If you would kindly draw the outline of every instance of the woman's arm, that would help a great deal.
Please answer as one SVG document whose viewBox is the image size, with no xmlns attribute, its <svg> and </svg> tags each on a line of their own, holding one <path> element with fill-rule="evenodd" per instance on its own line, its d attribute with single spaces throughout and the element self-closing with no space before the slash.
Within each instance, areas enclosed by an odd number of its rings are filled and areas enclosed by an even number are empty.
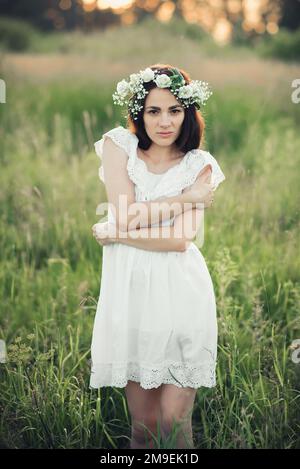
<svg viewBox="0 0 300 469">
<path fill-rule="evenodd" d="M 211 198 L 209 197 L 205 204 L 198 204 L 197 207 L 186 211 L 176 216 L 172 225 L 163 227 L 148 227 L 127 232 L 127 236 L 123 238 L 118 237 L 115 241 L 149 250 L 170 251 L 175 250 L 182 251 L 186 250 L 197 234 L 204 219 L 204 209 L 211 206 Z M 206 166 L 198 174 L 195 184 L 202 184 L 206 181 L 211 181 L 211 177 L 212 171 L 211 167 Z M 183 195 L 188 193 L 190 188 L 183 189 Z M 129 235 L 133 233 L 134 239 Z"/>
<path fill-rule="evenodd" d="M 196 235 L 204 216 L 204 209 L 192 209 L 178 216 L 174 221 L 174 225 L 169 226 L 157 227 L 143 228 L 136 230 L 132 230 L 126 233 L 127 237 L 123 237 L 123 233 L 115 238 L 113 242 L 125 244 L 139 248 L 152 251 L 185 251 L 193 240 Z"/>
<path fill-rule="evenodd" d="M 176 237 L 174 231 L 174 226 L 163 226 L 142 228 L 135 230 L 131 230 L 127 232 L 117 230 L 115 226 L 106 222 L 93 225 L 93 233 L 99 244 L 104 245 L 115 243 L 119 243 L 150 251 L 183 251 L 185 248 L 184 240 L 180 237 Z"/>
<path fill-rule="evenodd" d="M 184 251 L 184 246 L 183 239 L 174 236 L 174 226 L 162 226 L 158 227 L 142 228 L 135 230 L 131 230 L 125 233 L 121 233 L 127 235 L 125 236 L 115 238 L 114 242 L 124 244 L 146 250 L 155 251 Z"/>
<path fill-rule="evenodd" d="M 127 210 L 127 220 L 125 217 L 122 223 L 118 225 L 119 229 L 125 232 L 138 229 L 145 227 L 146 228 L 159 223 L 165 220 L 169 220 L 195 207 L 196 203 L 192 193 L 181 194 L 170 197 L 162 197 L 151 201 L 135 202 L 131 203 Z M 123 211 L 126 211 L 125 206 Z"/>
<path fill-rule="evenodd" d="M 196 235 L 204 215 L 204 209 L 197 209 L 188 210 L 174 219 L 174 224 L 169 226 L 148 227 L 126 232 L 119 231 L 114 224 L 112 225 L 107 222 L 93 225 L 93 233 L 99 244 L 104 245 L 114 243 L 120 243 L 146 250 L 153 251 L 185 251 L 188 247 Z"/>
<path fill-rule="evenodd" d="M 112 210 L 118 229 L 125 232 L 160 223 L 165 220 L 169 220 L 178 215 L 195 207 L 197 203 L 201 202 L 207 194 L 207 187 L 202 186 L 201 190 L 190 190 L 173 197 L 163 197 L 153 201 L 136 202 L 135 197 L 134 184 L 129 178 L 127 168 L 128 156 L 125 151 L 116 145 L 110 138 L 106 138 L 103 147 L 103 151 L 102 160 L 106 183 L 106 189 L 108 201 Z"/>
<path fill-rule="evenodd" d="M 108 223 L 99 223 L 93 226 L 93 233 L 99 243 L 103 245 L 117 242 L 144 249 L 154 251 L 182 251 L 186 250 L 199 231 L 200 226 L 204 219 L 204 209 L 210 207 L 212 203 L 210 197 L 204 204 L 197 204 L 197 208 L 194 208 L 176 216 L 172 226 L 145 227 L 135 230 L 131 230 L 124 232 L 115 226 Z M 205 180 L 211 178 L 211 169 L 206 167 L 199 173 L 196 181 L 197 185 Z M 183 193 L 189 192 L 189 188 L 184 188 Z"/>
</svg>

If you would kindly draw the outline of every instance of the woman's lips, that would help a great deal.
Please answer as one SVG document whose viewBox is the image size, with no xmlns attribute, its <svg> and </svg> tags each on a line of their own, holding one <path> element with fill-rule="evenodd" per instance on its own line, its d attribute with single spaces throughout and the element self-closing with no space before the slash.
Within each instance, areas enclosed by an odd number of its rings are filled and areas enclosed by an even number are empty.
<svg viewBox="0 0 300 469">
<path fill-rule="evenodd" d="M 158 135 L 160 135 L 162 137 L 167 137 L 173 134 L 173 132 L 170 132 L 166 133 L 158 133 Z"/>
</svg>

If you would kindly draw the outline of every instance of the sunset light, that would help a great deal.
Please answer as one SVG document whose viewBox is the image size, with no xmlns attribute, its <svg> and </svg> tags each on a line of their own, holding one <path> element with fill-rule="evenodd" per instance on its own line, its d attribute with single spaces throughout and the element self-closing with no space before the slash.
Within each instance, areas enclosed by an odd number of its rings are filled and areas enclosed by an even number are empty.
<svg viewBox="0 0 300 469">
<path fill-rule="evenodd" d="M 87 6 L 99 9 L 100 10 L 104 10 L 109 8 L 113 9 L 126 8 L 130 7 L 134 3 L 133 0 L 83 0 L 84 6 L 85 7 Z"/>
<path fill-rule="evenodd" d="M 179 13 L 185 22 L 197 25 L 213 37 L 215 41 L 221 45 L 229 43 L 234 33 L 235 25 L 239 19 L 241 27 L 245 33 L 250 35 L 267 33 L 273 35 L 279 31 L 280 10 L 279 5 L 269 0 L 186 0 L 178 2 L 170 0 L 77 0 L 81 5 L 84 12 L 87 16 L 87 25 L 93 25 L 92 15 L 101 13 L 106 14 L 110 9 L 114 15 L 119 17 L 120 24 L 129 25 L 136 23 L 143 15 L 142 10 L 162 23 L 168 23 Z M 74 6 L 76 0 L 60 0 L 58 5 L 61 11 L 66 12 Z M 53 21 L 56 29 L 63 29 L 65 22 L 64 18 L 57 15 Z"/>
</svg>

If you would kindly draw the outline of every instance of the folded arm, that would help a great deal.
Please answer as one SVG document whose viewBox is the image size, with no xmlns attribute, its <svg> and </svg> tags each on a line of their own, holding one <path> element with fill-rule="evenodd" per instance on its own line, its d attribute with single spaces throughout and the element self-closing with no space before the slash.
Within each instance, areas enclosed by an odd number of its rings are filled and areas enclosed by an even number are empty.
<svg viewBox="0 0 300 469">
<path fill-rule="evenodd" d="M 152 251 L 185 251 L 196 236 L 199 229 L 204 219 L 204 204 L 198 204 L 197 208 L 193 208 L 185 211 L 175 217 L 173 225 L 169 226 L 150 227 L 142 228 L 136 230 L 128 231 L 126 237 L 116 239 L 116 242 L 121 242 L 121 243 Z M 205 167 L 198 174 L 196 181 L 200 182 L 205 180 L 210 182 L 212 170 L 211 168 Z M 189 186 L 183 190 L 182 194 L 186 194 L 189 190 Z"/>
<path fill-rule="evenodd" d="M 131 230 L 125 233 L 120 233 L 113 241 L 146 250 L 155 251 L 177 251 L 181 252 L 186 250 L 195 237 L 203 219 L 204 209 L 195 208 L 184 212 L 183 214 L 177 216 L 174 221 L 174 224 L 170 226 L 165 226 L 141 228 L 136 230 Z"/>
<path fill-rule="evenodd" d="M 125 151 L 114 143 L 110 138 L 106 138 L 103 147 L 102 163 L 105 176 L 105 184 L 108 201 L 112 210 L 118 229 L 125 232 L 157 224 L 165 220 L 169 220 L 195 207 L 196 203 L 192 196 L 192 192 L 186 192 L 173 197 L 162 197 L 153 201 L 135 202 L 135 191 L 133 182 L 129 178 L 127 170 L 128 156 Z"/>
<path fill-rule="evenodd" d="M 204 216 L 204 209 L 207 205 L 200 204 L 191 197 L 190 187 L 185 188 L 182 193 L 174 197 L 166 197 L 147 202 L 135 202 L 135 194 L 134 185 L 129 178 L 127 170 L 128 155 L 108 137 L 104 143 L 102 159 L 105 177 L 108 201 L 115 210 L 116 233 L 99 244 L 105 244 L 109 242 L 117 242 L 152 251 L 185 251 L 196 235 Z M 199 173 L 195 183 L 201 184 L 211 179 L 211 166 L 207 165 Z M 173 218 L 175 218 L 172 226 L 152 226 Z M 126 199 L 125 208 L 120 201 L 124 195 Z"/>
</svg>

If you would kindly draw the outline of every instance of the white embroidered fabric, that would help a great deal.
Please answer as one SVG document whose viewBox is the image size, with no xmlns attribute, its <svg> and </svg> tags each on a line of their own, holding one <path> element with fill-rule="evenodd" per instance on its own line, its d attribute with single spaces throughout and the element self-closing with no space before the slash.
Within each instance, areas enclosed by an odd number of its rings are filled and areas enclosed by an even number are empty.
<svg viewBox="0 0 300 469">
<path fill-rule="evenodd" d="M 216 304 L 213 284 L 204 257 L 196 245 L 192 242 L 186 251 L 152 251 L 120 243 L 114 243 L 103 246 L 102 253 L 101 288 L 94 323 L 91 350 L 91 366 L 90 389 L 105 386 L 125 387 L 129 379 L 138 382 L 145 389 L 156 388 L 163 383 L 173 384 L 179 387 L 212 387 L 216 385 L 215 371 L 217 360 L 217 323 Z M 137 155 L 138 138 L 126 128 L 119 126 L 105 133 L 95 144 L 95 152 L 101 158 L 105 138 L 109 137 L 128 154 L 127 168 L 129 176 L 135 186 L 136 201 L 153 200 L 159 197 L 177 195 L 194 182 L 202 168 L 208 164 L 212 165 L 212 182 L 215 189 L 225 177 L 218 163 L 209 152 L 198 149 L 189 151 L 182 159 L 180 163 L 161 174 L 155 174 L 149 171 L 145 163 Z M 99 170 L 99 178 L 106 183 L 102 165 Z M 171 220 L 165 220 L 163 224 L 170 224 Z"/>
<path fill-rule="evenodd" d="M 210 364 L 198 366 L 194 366 L 186 364 L 166 363 L 159 367 L 151 366 L 153 367 L 145 366 L 132 362 L 125 362 L 118 364 L 105 364 L 95 365 L 93 371 L 95 375 L 101 376 L 101 386 L 106 386 L 125 387 L 129 379 L 139 383 L 145 389 L 158 388 L 162 383 L 167 384 L 175 384 L 179 387 L 186 387 L 199 388 L 201 385 L 209 388 L 216 386 L 215 371 L 214 367 Z"/>
<path fill-rule="evenodd" d="M 137 152 L 138 140 L 137 136 L 122 126 L 118 126 L 103 134 L 103 138 L 94 143 L 96 153 L 101 159 L 105 137 L 109 137 L 128 154 L 127 170 L 130 178 L 136 186 L 136 198 L 138 201 L 143 200 L 153 200 L 162 196 L 169 196 L 175 192 L 180 192 L 194 183 L 200 171 L 209 163 L 212 167 L 212 177 L 211 181 L 215 191 L 218 185 L 226 178 L 215 158 L 207 151 L 199 149 L 194 149 L 186 153 L 181 162 L 162 174 L 156 174 L 149 172 L 144 161 L 137 156 Z M 149 189 L 149 183 L 154 176 L 160 176 L 164 176 L 158 184 L 153 188 Z M 103 167 L 102 164 L 99 169 L 99 178 L 105 183 Z"/>
</svg>

